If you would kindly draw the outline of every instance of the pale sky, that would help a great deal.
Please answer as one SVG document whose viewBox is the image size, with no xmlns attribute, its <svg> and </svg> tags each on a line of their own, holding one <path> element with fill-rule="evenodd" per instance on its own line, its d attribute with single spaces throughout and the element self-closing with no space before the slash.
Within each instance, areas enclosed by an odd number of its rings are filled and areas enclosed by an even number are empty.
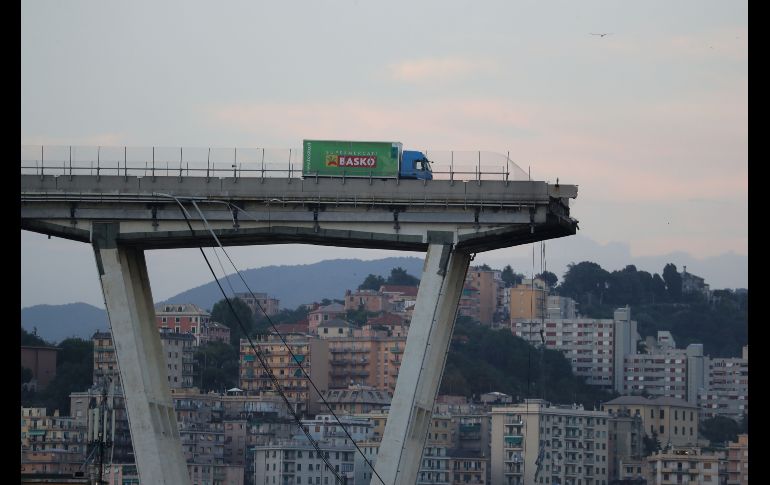
<svg viewBox="0 0 770 485">
<path fill-rule="evenodd" d="M 699 260 L 728 254 L 748 256 L 748 47 L 747 1 L 572 2 L 459 1 L 197 2 L 115 2 L 70 0 L 21 2 L 21 144 L 218 147 L 300 147 L 303 138 L 401 141 L 405 148 L 436 150 L 483 150 L 506 153 L 535 178 L 580 186 L 571 214 L 580 221 L 580 235 L 599 245 L 622 244 L 635 259 L 680 252 Z M 22 232 L 22 306 L 82 301 L 103 306 L 89 246 Z M 148 255 L 155 298 L 164 298 L 209 280 L 204 266 L 188 252 L 155 252 Z M 277 247 L 239 248 L 236 257 L 241 267 L 306 263 L 337 257 L 378 258 L 402 253 L 331 248 L 290 251 Z M 494 251 L 495 262 L 526 253 L 526 248 Z M 730 282 L 742 279 L 747 267 L 715 276 Z M 185 268 L 178 278 L 167 277 L 166 268 Z"/>
</svg>

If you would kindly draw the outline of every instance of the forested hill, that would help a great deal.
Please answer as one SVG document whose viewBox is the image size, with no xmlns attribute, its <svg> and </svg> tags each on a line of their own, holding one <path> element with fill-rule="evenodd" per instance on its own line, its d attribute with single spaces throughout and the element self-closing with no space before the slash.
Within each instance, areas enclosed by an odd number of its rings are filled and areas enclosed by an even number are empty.
<svg viewBox="0 0 770 485">
<path fill-rule="evenodd" d="M 613 399 L 616 395 L 588 385 L 583 378 L 574 375 L 570 363 L 561 352 L 554 350 L 540 350 L 531 346 L 524 340 L 515 336 L 507 329 L 496 330 L 473 323 L 466 317 L 458 317 L 440 389 L 441 394 L 472 396 L 494 391 L 511 395 L 518 402 L 526 397 L 541 398 L 560 404 L 582 403 L 586 409 L 598 409 L 600 403 Z"/>
<path fill-rule="evenodd" d="M 748 291 L 712 290 L 710 299 L 699 293 L 683 294 L 681 275 L 674 264 L 667 264 L 663 269 L 662 275 L 639 271 L 632 265 L 618 271 L 608 272 L 592 261 L 569 265 L 561 283 L 553 288 L 554 293 L 573 298 L 578 302 L 581 315 L 596 318 L 611 318 L 615 308 L 630 305 L 632 318 L 637 321 L 641 337 L 656 336 L 658 330 L 669 330 L 674 337 L 678 348 L 683 348 L 692 343 L 703 343 L 704 353 L 713 357 L 731 357 L 740 356 L 742 347 L 748 344 Z"/>
</svg>

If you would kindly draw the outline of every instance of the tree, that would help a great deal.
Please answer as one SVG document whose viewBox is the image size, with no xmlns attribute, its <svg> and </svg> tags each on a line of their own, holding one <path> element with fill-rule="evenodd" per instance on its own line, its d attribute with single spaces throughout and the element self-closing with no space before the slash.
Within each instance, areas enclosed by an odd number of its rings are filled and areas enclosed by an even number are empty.
<svg viewBox="0 0 770 485">
<path fill-rule="evenodd" d="M 221 300 L 214 305 L 211 312 L 211 320 L 217 322 L 221 323 L 230 328 L 230 342 L 234 347 L 238 348 L 240 344 L 240 339 L 247 337 L 240 325 L 245 327 L 246 332 L 250 335 L 254 332 L 254 318 L 251 310 L 247 304 L 238 298 L 231 298 L 232 310 L 225 299 Z"/>
<path fill-rule="evenodd" d="M 308 311 L 304 305 L 300 305 L 295 310 L 285 309 L 281 309 L 278 313 L 273 315 L 270 317 L 264 316 L 256 321 L 255 328 L 255 333 L 266 333 L 272 329 L 270 323 L 271 321 L 275 326 L 284 323 L 295 323 L 307 319 Z"/>
<path fill-rule="evenodd" d="M 369 274 L 364 281 L 358 288 L 360 290 L 379 290 L 381 286 L 385 284 L 385 280 L 382 276 L 371 274 Z"/>
<path fill-rule="evenodd" d="M 69 415 L 70 401 L 69 395 L 73 392 L 87 390 L 92 384 L 93 362 L 93 344 L 91 340 L 85 340 L 77 338 L 69 338 L 62 341 L 58 346 L 60 350 L 57 354 L 57 372 L 55 377 L 42 392 L 38 393 L 38 397 L 49 411 L 58 409 L 61 415 Z"/>
<path fill-rule="evenodd" d="M 358 309 L 354 310 L 352 309 L 346 311 L 346 320 L 351 323 L 360 327 L 367 323 L 368 318 L 377 315 L 377 312 L 368 312 L 362 304 Z"/>
<path fill-rule="evenodd" d="M 569 264 L 562 282 L 558 287 L 559 295 L 574 298 L 580 306 L 581 312 L 594 317 L 602 317 L 602 313 L 607 312 L 611 315 L 612 309 L 603 308 L 605 295 L 609 287 L 610 274 L 595 262 L 584 261 L 577 264 Z"/>
<path fill-rule="evenodd" d="M 510 265 L 506 265 L 502 271 L 501 278 L 507 287 L 511 287 L 515 286 L 521 282 L 521 278 L 515 273 Z"/>
<path fill-rule="evenodd" d="M 653 297 L 652 303 L 662 303 L 666 301 L 667 297 L 666 286 L 664 281 L 659 274 L 655 273 L 652 278 L 651 285 L 651 290 Z"/>
<path fill-rule="evenodd" d="M 389 285 L 414 286 L 418 286 L 420 281 L 419 279 L 413 276 L 408 274 L 406 270 L 400 267 L 391 269 L 391 274 L 385 283 Z"/>
<path fill-rule="evenodd" d="M 50 346 L 52 345 L 36 335 L 36 333 L 30 333 L 26 331 L 22 326 L 21 329 L 21 346 Z"/>
<path fill-rule="evenodd" d="M 672 263 L 668 263 L 664 268 L 663 275 L 663 279 L 665 283 L 668 296 L 672 302 L 677 302 L 681 301 L 682 291 L 682 279 L 680 273 L 678 273 L 676 266 Z"/>
<path fill-rule="evenodd" d="M 722 416 L 716 416 L 702 422 L 700 426 L 700 431 L 703 436 L 713 443 L 725 443 L 737 440 L 737 436 L 740 430 L 739 424 L 734 420 L 730 418 Z"/>
<path fill-rule="evenodd" d="M 544 271 L 544 272 L 537 275 L 536 277 L 544 281 L 549 288 L 553 289 L 556 285 L 558 281 L 558 277 L 553 273 L 548 271 Z"/>
<path fill-rule="evenodd" d="M 643 440 L 643 444 L 645 451 L 645 456 L 648 456 L 661 449 L 661 445 L 656 432 L 653 432 L 652 436 L 644 435 Z"/>
<path fill-rule="evenodd" d="M 200 379 L 200 387 L 203 392 L 225 390 L 236 386 L 238 381 L 239 359 L 239 351 L 231 345 L 220 341 L 210 341 L 199 346 L 196 350 L 194 356 L 197 373 Z"/>
</svg>

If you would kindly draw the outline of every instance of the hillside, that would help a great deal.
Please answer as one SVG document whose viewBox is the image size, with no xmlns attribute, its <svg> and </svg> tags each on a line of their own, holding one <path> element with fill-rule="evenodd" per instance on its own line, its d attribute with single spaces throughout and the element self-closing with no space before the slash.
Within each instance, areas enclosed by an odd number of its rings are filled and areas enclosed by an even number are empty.
<svg viewBox="0 0 770 485">
<path fill-rule="evenodd" d="M 68 337 L 76 337 L 88 339 L 98 330 L 109 330 L 108 318 L 106 311 L 85 303 L 72 303 L 63 305 L 38 305 L 21 309 L 21 326 L 31 334 L 36 328 L 37 335 L 51 343 L 57 343 Z"/>
<path fill-rule="evenodd" d="M 307 265 L 294 265 L 270 266 L 242 271 L 242 275 L 253 292 L 265 292 L 279 299 L 281 308 L 295 309 L 300 304 L 323 300 L 323 298 L 342 299 L 347 289 L 356 289 L 370 273 L 386 277 L 394 267 L 403 267 L 408 273 L 420 277 L 422 270 L 423 260 L 415 257 L 392 257 L 377 260 L 365 261 L 354 259 L 345 259 L 329 260 Z M 180 293 L 165 300 L 171 302 L 194 303 L 203 308 L 209 309 L 223 297 L 214 281 Z M 229 280 L 236 292 L 247 291 L 237 276 L 231 276 Z M 222 280 L 224 288 L 229 292 L 229 285 Z"/>
</svg>

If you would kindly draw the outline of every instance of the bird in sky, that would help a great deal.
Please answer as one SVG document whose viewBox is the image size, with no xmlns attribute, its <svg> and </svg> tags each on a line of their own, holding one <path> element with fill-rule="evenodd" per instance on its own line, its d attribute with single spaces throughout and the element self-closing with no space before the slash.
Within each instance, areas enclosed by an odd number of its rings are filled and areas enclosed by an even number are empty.
<svg viewBox="0 0 770 485">
<path fill-rule="evenodd" d="M 609 35 L 611 35 L 611 33 L 592 33 L 589 35 L 594 35 L 602 37 Z"/>
</svg>

